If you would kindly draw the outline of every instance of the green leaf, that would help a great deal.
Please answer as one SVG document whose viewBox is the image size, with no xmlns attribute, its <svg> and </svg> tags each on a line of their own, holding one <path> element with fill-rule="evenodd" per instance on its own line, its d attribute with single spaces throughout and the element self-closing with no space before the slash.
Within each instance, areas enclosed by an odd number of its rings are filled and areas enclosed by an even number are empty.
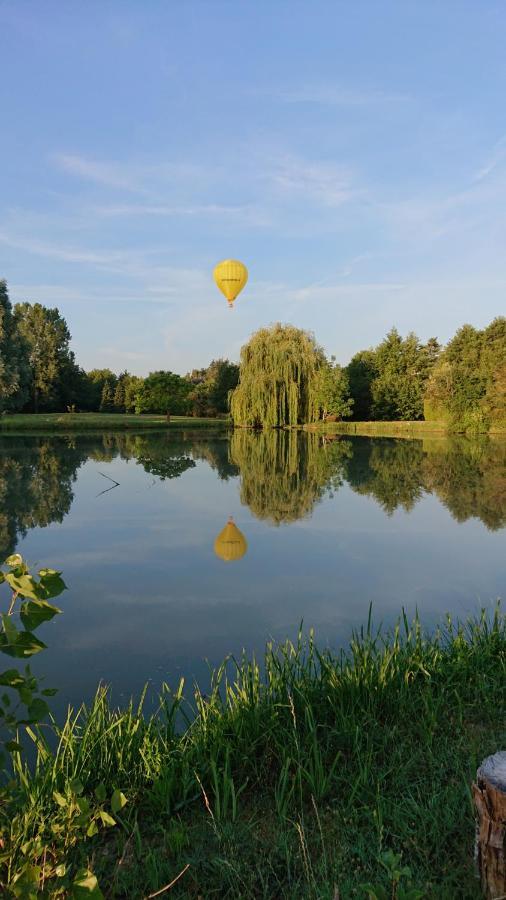
<svg viewBox="0 0 506 900">
<path fill-rule="evenodd" d="M 14 623 L 13 619 L 9 616 L 5 614 L 2 614 L 2 621 L 4 632 L 8 639 L 9 643 L 14 643 L 17 638 L 19 632 Z"/>
<path fill-rule="evenodd" d="M 43 700 L 39 698 L 35 698 L 29 705 L 27 709 L 28 715 L 32 722 L 38 722 L 47 716 L 49 712 L 49 708 L 47 703 Z"/>
<path fill-rule="evenodd" d="M 43 599 L 43 592 L 40 586 L 31 575 L 24 574 L 18 576 L 13 573 L 8 573 L 5 577 L 5 579 L 14 591 L 18 592 L 21 596 L 33 599 Z"/>
<path fill-rule="evenodd" d="M 70 786 L 71 790 L 77 795 L 83 794 L 84 787 L 81 781 L 77 778 L 70 781 Z"/>
<path fill-rule="evenodd" d="M 0 651 L 10 656 L 18 658 L 26 658 L 46 648 L 45 644 L 37 638 L 31 632 L 27 631 L 17 634 L 15 641 L 10 641 L 5 634 L 0 634 Z"/>
<path fill-rule="evenodd" d="M 0 584 L 4 582 L 5 580 L 5 574 L 0 569 Z"/>
<path fill-rule="evenodd" d="M 15 741 L 16 740 L 12 740 L 5 743 L 5 749 L 9 752 L 19 752 L 23 750 L 22 745 Z"/>
<path fill-rule="evenodd" d="M 41 694 L 44 696 L 52 697 L 58 693 L 58 689 L 52 688 L 42 689 Z"/>
<path fill-rule="evenodd" d="M 12 554 L 6 559 L 5 563 L 11 567 L 15 567 L 23 564 L 23 560 L 21 554 Z"/>
<path fill-rule="evenodd" d="M 127 803 L 127 799 L 123 793 L 118 789 L 113 792 L 111 799 L 111 809 L 114 814 L 118 813 Z"/>
<path fill-rule="evenodd" d="M 17 688 L 18 685 L 25 683 L 25 679 L 18 670 L 14 669 L 9 669 L 0 674 L 0 685 L 4 685 L 13 688 Z"/>
<path fill-rule="evenodd" d="M 33 693 L 26 685 L 18 686 L 18 691 L 21 702 L 28 706 L 29 706 L 32 701 L 33 697 Z"/>
<path fill-rule="evenodd" d="M 26 602 L 21 605 L 20 618 L 25 628 L 30 631 L 35 629 L 45 621 L 49 621 L 56 615 L 62 612 L 60 609 L 44 601 L 38 600 L 36 601 L 30 601 Z"/>
<path fill-rule="evenodd" d="M 88 828 L 86 833 L 88 837 L 92 837 L 98 833 L 98 828 L 96 822 L 93 820 L 90 824 Z"/>
<path fill-rule="evenodd" d="M 105 786 L 103 783 L 100 783 L 94 791 L 96 799 L 100 802 L 104 802 L 106 798 L 107 794 Z"/>
<path fill-rule="evenodd" d="M 104 900 L 103 895 L 99 888 L 96 876 L 88 870 L 82 869 L 77 874 L 71 889 L 71 897 L 75 900 Z"/>
<path fill-rule="evenodd" d="M 41 589 L 42 588 L 46 599 L 55 597 L 61 594 L 66 589 L 66 585 L 61 577 L 61 573 L 48 569 L 44 569 L 39 571 Z"/>
<path fill-rule="evenodd" d="M 16 875 L 10 888 L 13 896 L 22 900 L 37 900 L 39 886 L 41 874 L 41 867 L 26 864 L 21 871 Z"/>
<path fill-rule="evenodd" d="M 117 824 L 115 820 L 108 813 L 101 809 L 98 813 L 99 816 L 105 826 L 110 827 L 114 826 Z"/>
<path fill-rule="evenodd" d="M 90 809 L 90 805 L 88 800 L 84 797 L 77 797 L 77 803 L 78 807 L 83 814 L 88 814 Z"/>
</svg>

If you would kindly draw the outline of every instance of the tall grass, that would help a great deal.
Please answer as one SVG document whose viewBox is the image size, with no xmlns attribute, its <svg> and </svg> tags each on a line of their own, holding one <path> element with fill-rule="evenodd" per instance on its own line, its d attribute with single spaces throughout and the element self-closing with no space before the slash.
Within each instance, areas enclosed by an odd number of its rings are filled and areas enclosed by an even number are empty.
<svg viewBox="0 0 506 900">
<path fill-rule="evenodd" d="M 120 817 L 120 826 L 67 849 L 71 867 L 90 862 L 107 897 L 142 898 L 168 884 L 188 863 L 190 867 L 170 891 L 172 897 L 327 898 L 367 897 L 364 882 L 388 883 L 380 855 L 392 849 L 411 867 L 413 881 L 428 897 L 469 898 L 480 896 L 472 862 L 474 823 L 469 787 L 482 757 L 506 745 L 506 620 L 500 612 L 457 626 L 450 621 L 434 635 L 425 636 L 418 620 L 410 624 L 404 616 L 390 634 L 373 629 L 371 622 L 352 639 L 348 653 L 319 652 L 311 637 L 267 648 L 261 665 L 254 659 L 227 659 L 214 675 L 206 696 L 196 687 L 189 702 L 182 682 L 173 693 L 165 686 L 156 715 L 143 716 L 142 701 L 123 710 L 111 707 L 106 689 L 100 688 L 91 706 L 70 713 L 62 727 L 54 725 L 56 744 L 51 750 L 40 734 L 31 733 L 38 749 L 35 770 L 18 767 L 16 808 L 3 811 L 11 819 L 7 837 L 11 869 L 23 854 L 23 847 L 38 834 L 46 854 L 60 837 L 52 833 L 56 792 L 65 794 L 78 779 L 88 795 L 102 782 L 109 792 L 119 787 L 129 800 Z"/>
</svg>

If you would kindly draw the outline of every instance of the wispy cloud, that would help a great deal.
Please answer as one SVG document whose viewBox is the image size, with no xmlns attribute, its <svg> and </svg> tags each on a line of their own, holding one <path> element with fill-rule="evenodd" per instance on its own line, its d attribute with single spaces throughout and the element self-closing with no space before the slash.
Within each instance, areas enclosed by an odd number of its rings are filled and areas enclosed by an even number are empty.
<svg viewBox="0 0 506 900">
<path fill-rule="evenodd" d="M 506 135 L 503 135 L 496 143 L 488 160 L 476 173 L 473 180 L 476 181 L 480 181 L 488 177 L 506 158 Z"/>
<path fill-rule="evenodd" d="M 87 263 L 99 266 L 106 266 L 118 264 L 125 258 L 124 252 L 116 251 L 110 251 L 106 253 L 72 247 L 65 247 L 59 244 L 48 243 L 27 237 L 12 236 L 4 232 L 0 232 L 0 242 L 12 248 L 44 257 L 58 259 L 65 262 Z"/>
<path fill-rule="evenodd" d="M 70 174 L 92 182 L 116 189 L 131 191 L 136 193 L 141 190 L 138 184 L 134 183 L 133 174 L 120 165 L 91 160 L 78 155 L 56 154 L 54 160 L 60 168 Z"/>
<path fill-rule="evenodd" d="M 271 176 L 272 182 L 286 194 L 303 197 L 319 204 L 331 207 L 339 206 L 357 196 L 358 191 L 354 188 L 350 171 L 332 163 L 316 161 L 308 161 L 287 157 L 277 163 L 273 168 Z"/>
<path fill-rule="evenodd" d="M 178 187 L 182 182 L 197 183 L 208 180 L 211 175 L 211 168 L 184 162 L 141 163 L 133 161 L 107 161 L 91 159 L 79 154 L 59 153 L 52 154 L 52 161 L 61 169 L 71 175 L 99 185 L 148 197 L 155 196 L 161 185 L 172 184 Z"/>
<path fill-rule="evenodd" d="M 246 224 L 258 226 L 265 226 L 270 224 L 270 220 L 266 213 L 254 205 L 244 205 L 230 206 L 210 203 L 201 205 L 134 204 L 123 204 L 99 206 L 92 209 L 93 214 L 106 218 L 123 218 L 146 217 L 175 218 L 219 218 L 223 220 L 240 221 Z"/>
<path fill-rule="evenodd" d="M 348 88 L 340 85 L 324 84 L 307 84 L 295 88 L 283 89 L 274 92 L 274 96 L 280 100 L 289 103 L 301 103 L 347 107 L 366 106 L 404 101 L 410 98 L 403 94 L 379 90 Z"/>
</svg>

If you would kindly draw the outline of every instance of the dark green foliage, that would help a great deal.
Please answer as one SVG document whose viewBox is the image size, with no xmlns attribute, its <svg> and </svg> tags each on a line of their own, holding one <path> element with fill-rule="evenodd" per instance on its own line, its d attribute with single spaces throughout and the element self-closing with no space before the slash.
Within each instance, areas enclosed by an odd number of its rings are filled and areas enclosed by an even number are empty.
<svg viewBox="0 0 506 900">
<path fill-rule="evenodd" d="M 19 303 L 14 307 L 14 320 L 16 329 L 24 346 L 29 372 L 29 401 L 26 407 L 28 411 L 36 412 L 40 409 L 48 410 L 66 408 L 69 403 L 75 402 L 82 376 L 69 345 L 71 337 L 65 320 L 56 308 L 50 309 L 39 304 Z"/>
<path fill-rule="evenodd" d="M 479 431 L 486 430 L 496 423 L 504 422 L 506 354 L 506 318 L 498 317 L 486 328 L 480 331 L 467 324 L 459 329 L 442 354 L 429 382 L 426 391 L 425 415 L 426 419 L 440 419 L 449 421 L 451 426 L 462 426 Z"/>
<path fill-rule="evenodd" d="M 81 409 L 89 411 L 98 411 L 100 408 L 104 387 L 107 382 L 111 392 L 115 391 L 117 379 L 116 375 L 109 369 L 104 369 L 94 369 L 86 373 L 86 395 L 82 397 Z"/>
<path fill-rule="evenodd" d="M 109 381 L 105 381 L 103 385 L 101 396 L 100 407 L 100 412 L 112 412 L 114 409 L 114 396 L 112 387 Z"/>
<path fill-rule="evenodd" d="M 6 410 L 20 408 L 26 401 L 29 377 L 26 349 L 20 337 L 16 322 L 12 313 L 12 307 L 8 296 L 7 285 L 4 280 L 0 280 L 0 413 Z"/>
<path fill-rule="evenodd" d="M 365 350 L 357 353 L 352 359 L 346 368 L 349 384 L 350 393 L 353 400 L 353 419 L 359 421 L 365 421 L 370 419 L 372 415 L 372 394 L 371 389 L 372 383 L 377 373 L 375 362 L 374 350 Z"/>
<path fill-rule="evenodd" d="M 349 382 L 347 371 L 333 361 L 327 362 L 320 368 L 315 380 L 315 402 L 319 410 L 319 416 L 325 421 L 330 415 L 337 420 L 350 417 L 353 406 L 353 401 L 350 397 Z"/>
<path fill-rule="evenodd" d="M 423 418 L 423 399 L 428 378 L 441 350 L 438 343 L 433 337 L 425 344 L 421 344 L 416 335 L 411 333 L 403 339 L 394 327 L 375 349 L 361 352 L 354 357 L 347 368 L 351 394 L 354 400 L 354 419 L 361 421 L 369 419 L 392 421 L 397 420 L 415 420 Z"/>
<path fill-rule="evenodd" d="M 220 359 L 211 362 L 207 369 L 194 370 L 186 376 L 186 380 L 190 382 L 193 386 L 189 396 L 192 406 L 193 416 L 213 416 L 225 414 L 228 410 L 230 392 L 236 387 L 239 379 L 239 366 L 226 360 Z"/>
<path fill-rule="evenodd" d="M 136 413 L 167 413 L 177 415 L 186 415 L 190 411 L 191 405 L 189 398 L 191 386 L 187 380 L 176 374 L 169 371 L 158 371 L 150 374 L 144 381 L 137 391 L 136 408 Z"/>
</svg>

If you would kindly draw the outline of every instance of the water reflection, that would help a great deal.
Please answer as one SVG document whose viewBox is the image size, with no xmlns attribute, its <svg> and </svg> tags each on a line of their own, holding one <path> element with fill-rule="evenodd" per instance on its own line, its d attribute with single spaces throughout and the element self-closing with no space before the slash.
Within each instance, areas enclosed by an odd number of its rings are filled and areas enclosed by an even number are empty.
<svg viewBox="0 0 506 900">
<path fill-rule="evenodd" d="M 243 534 L 235 524 L 231 516 L 226 525 L 218 535 L 215 540 L 214 545 L 214 553 L 221 559 L 226 562 L 231 562 L 240 560 L 246 554 L 248 545 L 246 540 Z"/>
<path fill-rule="evenodd" d="M 1 436 L 0 441 L 0 557 L 5 558 L 29 529 L 63 521 L 72 506 L 77 471 L 88 460 L 107 464 L 117 458 L 133 461 L 156 480 L 176 479 L 203 463 L 209 465 L 223 482 L 239 477 L 240 500 L 256 518 L 276 526 L 309 517 L 323 497 L 336 493 L 345 482 L 355 493 L 372 498 L 388 516 L 399 508 L 409 513 L 426 493 L 436 495 L 458 523 L 477 517 L 490 531 L 506 527 L 506 442 L 489 438 L 467 440 L 462 438 L 410 440 L 379 438 L 325 438 L 318 434 L 270 430 L 258 433 L 239 429 L 231 434 L 161 433 L 87 435 L 68 437 Z"/>
<path fill-rule="evenodd" d="M 235 430 L 230 439 L 230 458 L 240 472 L 240 490 L 241 500 L 257 518 L 266 520 L 276 525 L 292 522 L 311 515 L 315 505 L 325 494 L 335 491 L 341 486 L 345 460 L 349 459 L 353 454 L 351 441 L 346 440 L 324 441 L 321 437 L 312 433 L 306 434 L 294 431 L 271 430 L 259 432 Z"/>
</svg>

